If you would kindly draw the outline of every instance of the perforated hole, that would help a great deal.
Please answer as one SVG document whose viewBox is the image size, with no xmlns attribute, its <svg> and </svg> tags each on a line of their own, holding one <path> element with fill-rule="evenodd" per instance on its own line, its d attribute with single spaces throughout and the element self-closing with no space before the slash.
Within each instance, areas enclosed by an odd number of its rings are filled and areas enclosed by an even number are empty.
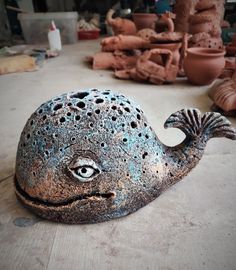
<svg viewBox="0 0 236 270">
<path fill-rule="evenodd" d="M 76 121 L 79 121 L 80 120 L 80 116 L 78 115 L 76 115 L 75 118 Z"/>
<path fill-rule="evenodd" d="M 146 139 L 149 139 L 149 136 L 147 134 L 145 135 Z"/>
<path fill-rule="evenodd" d="M 30 122 L 31 127 L 34 123 L 34 121 L 32 119 Z"/>
<path fill-rule="evenodd" d="M 87 92 L 79 92 L 74 94 L 73 94 L 69 97 L 74 98 L 83 99 L 90 94 Z"/>
<path fill-rule="evenodd" d="M 109 95 L 111 93 L 107 91 L 106 91 L 101 94 L 105 95 Z"/>
<path fill-rule="evenodd" d="M 145 157 L 149 154 L 146 152 L 144 152 L 142 156 L 143 159 L 145 159 Z"/>
<path fill-rule="evenodd" d="M 112 121 L 116 121 L 118 119 L 116 117 L 112 116 Z"/>
<path fill-rule="evenodd" d="M 140 120 L 141 120 L 141 118 L 140 114 L 137 114 L 137 119 Z"/>
<path fill-rule="evenodd" d="M 114 104 L 111 108 L 114 110 L 118 109 L 117 108 Z"/>
<path fill-rule="evenodd" d="M 106 145 L 103 143 L 101 143 L 101 147 L 104 147 Z"/>
<path fill-rule="evenodd" d="M 123 108 L 126 109 L 124 110 L 130 113 L 130 109 L 127 107 Z"/>
<path fill-rule="evenodd" d="M 72 104 L 70 101 L 67 105 L 67 106 L 71 106 Z"/>
<path fill-rule="evenodd" d="M 131 127 L 133 128 L 137 128 L 137 123 L 133 121 L 132 123 L 131 121 Z"/>
<path fill-rule="evenodd" d="M 93 127 L 93 123 L 91 123 L 88 125 L 92 128 Z"/>
<path fill-rule="evenodd" d="M 100 110 L 98 109 L 96 110 L 95 111 L 96 114 L 100 114 Z"/>
<path fill-rule="evenodd" d="M 85 107 L 85 103 L 81 101 L 82 102 L 78 102 L 77 105 L 79 108 L 83 109 Z"/>
<path fill-rule="evenodd" d="M 27 134 L 27 139 L 31 138 L 30 137 L 30 134 Z"/>
<path fill-rule="evenodd" d="M 59 121 L 61 122 L 59 123 L 64 123 L 66 121 L 65 117 L 61 117 Z"/>
<path fill-rule="evenodd" d="M 68 111 L 67 116 L 71 116 L 71 113 L 69 112 Z"/>
<path fill-rule="evenodd" d="M 123 142 L 127 142 L 128 141 L 127 138 L 123 138 Z"/>
<path fill-rule="evenodd" d="M 105 101 L 103 99 L 99 98 L 97 99 L 96 99 L 95 103 L 98 104 L 103 103 Z"/>
<path fill-rule="evenodd" d="M 62 108 L 63 106 L 63 104 L 59 103 L 55 105 L 53 109 L 55 111 L 56 111 Z"/>
<path fill-rule="evenodd" d="M 112 96 L 111 100 L 114 101 L 117 99 L 113 97 Z"/>
<path fill-rule="evenodd" d="M 42 109 L 39 109 L 38 113 L 40 114 L 44 111 Z"/>
<path fill-rule="evenodd" d="M 36 176 L 36 174 L 33 170 L 33 176 Z"/>
<path fill-rule="evenodd" d="M 87 114 L 89 117 L 93 115 L 91 114 L 93 113 L 89 112 Z"/>
<path fill-rule="evenodd" d="M 47 116 L 45 114 L 42 119 L 45 120 L 46 120 Z"/>
</svg>

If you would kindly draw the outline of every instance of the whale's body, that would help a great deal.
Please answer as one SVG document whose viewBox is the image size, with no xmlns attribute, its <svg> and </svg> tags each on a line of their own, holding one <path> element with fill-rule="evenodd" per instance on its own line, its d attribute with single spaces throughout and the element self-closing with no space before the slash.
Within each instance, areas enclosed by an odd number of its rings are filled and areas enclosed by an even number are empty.
<svg viewBox="0 0 236 270">
<path fill-rule="evenodd" d="M 195 109 L 183 110 L 172 115 L 164 125 L 181 128 L 187 136 L 183 143 L 175 147 L 168 147 L 162 144 L 149 124 L 142 110 L 136 104 L 120 94 L 114 93 L 108 90 L 100 91 L 94 89 L 89 91 L 65 93 L 43 104 L 35 111 L 27 122 L 20 138 L 17 155 L 15 185 L 17 197 L 29 208 L 42 217 L 68 223 L 91 223 L 105 221 L 114 218 L 124 216 L 137 210 L 159 196 L 162 191 L 179 180 L 185 175 L 199 162 L 208 138 L 215 136 L 225 136 L 232 139 L 236 138 L 234 129 L 230 128 L 230 123 L 221 115 L 214 113 L 207 113 L 201 116 L 199 111 Z"/>
</svg>

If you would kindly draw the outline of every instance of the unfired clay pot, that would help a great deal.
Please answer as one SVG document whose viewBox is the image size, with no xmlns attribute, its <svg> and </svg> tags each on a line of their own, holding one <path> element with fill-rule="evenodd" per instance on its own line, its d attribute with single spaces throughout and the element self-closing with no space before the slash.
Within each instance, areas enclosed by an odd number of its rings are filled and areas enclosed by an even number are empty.
<svg viewBox="0 0 236 270">
<path fill-rule="evenodd" d="M 133 20 L 135 24 L 137 29 L 140 30 L 144 28 L 148 28 L 155 29 L 155 24 L 157 20 L 157 15 L 153 13 L 134 13 L 133 16 Z"/>
<path fill-rule="evenodd" d="M 194 84 L 199 85 L 207 85 L 211 83 L 220 75 L 225 64 L 225 60 L 224 57 L 225 51 L 215 49 L 205 48 L 188 48 L 186 56 L 184 62 L 184 69 L 189 81 Z"/>
</svg>

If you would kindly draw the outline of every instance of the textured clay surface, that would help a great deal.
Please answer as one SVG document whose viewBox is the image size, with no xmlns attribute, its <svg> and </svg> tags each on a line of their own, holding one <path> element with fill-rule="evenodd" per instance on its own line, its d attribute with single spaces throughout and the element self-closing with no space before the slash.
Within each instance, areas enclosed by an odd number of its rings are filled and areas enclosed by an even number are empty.
<svg viewBox="0 0 236 270">
<path fill-rule="evenodd" d="M 94 90 L 67 93 L 56 97 L 41 105 L 31 116 L 24 127 L 20 140 L 17 153 L 15 184 L 15 188 L 18 199 L 27 207 L 42 217 L 56 221 L 71 223 L 91 223 L 100 222 L 124 216 L 137 210 L 159 196 L 162 191 L 178 181 L 184 176 L 197 164 L 203 153 L 204 148 L 209 138 L 226 136 L 231 139 L 236 139 L 235 130 L 230 126 L 230 122 L 218 113 L 206 113 L 202 115 L 197 109 L 185 109 L 171 115 L 164 126 L 179 128 L 187 135 L 185 141 L 176 147 L 167 147 L 161 143 L 152 129 L 139 106 L 122 95 L 106 90 L 102 91 Z"/>
</svg>

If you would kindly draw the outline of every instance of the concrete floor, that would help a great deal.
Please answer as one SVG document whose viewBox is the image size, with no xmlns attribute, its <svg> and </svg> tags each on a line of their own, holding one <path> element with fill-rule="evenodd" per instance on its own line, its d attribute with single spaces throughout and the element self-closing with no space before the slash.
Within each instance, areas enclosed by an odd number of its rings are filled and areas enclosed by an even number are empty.
<svg viewBox="0 0 236 270">
<path fill-rule="evenodd" d="M 70 90 L 90 88 L 111 89 L 122 92 L 140 104 L 155 131 L 162 142 L 169 145 L 174 145 L 180 142 L 184 137 L 180 131 L 174 129 L 164 130 L 163 123 L 171 113 L 186 107 L 196 107 L 204 112 L 209 110 L 211 103 L 207 95 L 208 87 L 198 87 L 189 85 L 185 80 L 178 81 L 173 85 L 158 86 L 142 84 L 114 79 L 109 71 L 94 71 L 88 68 L 83 62 L 84 56 L 90 55 L 99 50 L 98 41 L 81 41 L 77 44 L 65 46 L 60 57 L 49 60 L 40 70 L 31 73 L 11 74 L 0 77 L 0 139 L 0 269 L 31 269 L 72 269 L 114 269 L 197 270 L 231 270 L 236 269 L 236 180 L 235 172 L 236 162 L 236 142 L 225 139 L 212 139 L 207 145 L 204 156 L 197 167 L 182 181 L 171 188 L 150 204 L 130 216 L 104 223 L 91 225 L 68 225 L 58 224 L 40 219 L 23 208 L 17 201 L 14 194 L 13 185 L 14 164 L 18 140 L 24 125 L 29 116 L 40 104 L 56 95 Z M 230 119 L 235 127 L 236 119 Z"/>
</svg>

